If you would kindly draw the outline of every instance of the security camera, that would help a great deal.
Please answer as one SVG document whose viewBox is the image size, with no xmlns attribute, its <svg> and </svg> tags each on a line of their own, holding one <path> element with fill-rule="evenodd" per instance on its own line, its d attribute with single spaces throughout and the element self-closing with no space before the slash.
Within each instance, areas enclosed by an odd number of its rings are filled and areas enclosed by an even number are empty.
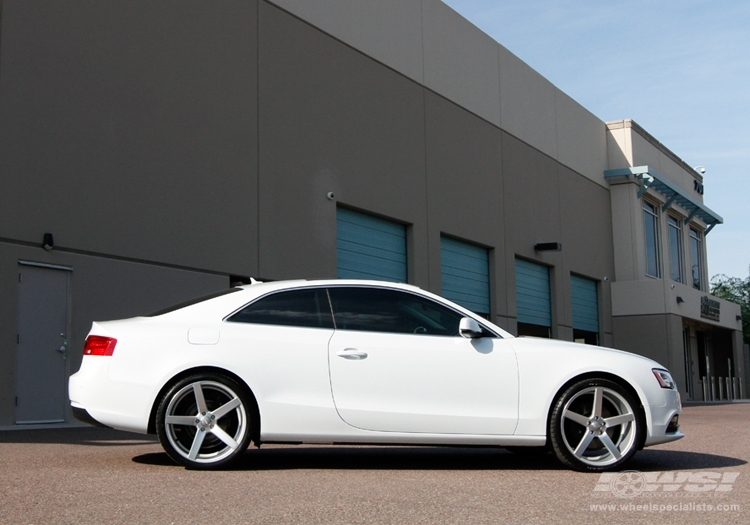
<svg viewBox="0 0 750 525">
<path fill-rule="evenodd" d="M 706 168 L 703 166 L 698 166 L 693 169 L 699 172 L 699 173 L 704 174 L 706 173 Z"/>
<path fill-rule="evenodd" d="M 53 235 L 50 233 L 45 233 L 43 236 L 43 240 L 42 247 L 47 251 L 51 251 L 54 247 L 54 242 Z"/>
<path fill-rule="evenodd" d="M 327 195 L 326 195 L 329 200 L 333 200 L 334 198 L 334 193 L 332 192 L 328 192 Z"/>
</svg>

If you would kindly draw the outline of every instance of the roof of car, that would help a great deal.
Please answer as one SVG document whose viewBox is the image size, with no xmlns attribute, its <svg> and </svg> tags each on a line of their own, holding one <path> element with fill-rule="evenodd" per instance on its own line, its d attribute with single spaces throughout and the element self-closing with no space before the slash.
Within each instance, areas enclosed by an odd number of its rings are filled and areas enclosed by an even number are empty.
<svg viewBox="0 0 750 525">
<path fill-rule="evenodd" d="M 267 291 L 287 288 L 302 287 L 329 286 L 343 286 L 347 285 L 354 286 L 373 286 L 388 287 L 411 290 L 418 290 L 424 292 L 425 290 L 411 284 L 377 280 L 353 279 L 335 279 L 315 280 L 297 279 L 299 280 L 261 281 L 255 281 L 250 284 L 241 285 L 240 288 L 247 290 L 260 290 Z"/>
</svg>

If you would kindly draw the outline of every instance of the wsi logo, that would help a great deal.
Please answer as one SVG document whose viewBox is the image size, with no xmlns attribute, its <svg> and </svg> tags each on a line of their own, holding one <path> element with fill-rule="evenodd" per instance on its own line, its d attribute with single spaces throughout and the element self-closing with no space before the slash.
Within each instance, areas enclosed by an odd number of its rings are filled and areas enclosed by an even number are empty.
<svg viewBox="0 0 750 525">
<path fill-rule="evenodd" d="M 732 492 L 734 482 L 739 476 L 739 472 L 677 472 L 653 472 L 625 471 L 618 473 L 602 473 L 594 489 L 594 493 L 609 492 L 620 498 L 632 498 L 644 493 L 663 492 L 673 493 L 682 491 L 691 493 L 712 492 Z"/>
</svg>

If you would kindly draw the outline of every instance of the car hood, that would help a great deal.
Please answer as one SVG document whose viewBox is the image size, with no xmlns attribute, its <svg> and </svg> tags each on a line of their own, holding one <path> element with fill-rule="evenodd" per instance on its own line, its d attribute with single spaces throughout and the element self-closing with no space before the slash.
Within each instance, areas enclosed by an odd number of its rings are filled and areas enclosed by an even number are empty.
<svg viewBox="0 0 750 525">
<path fill-rule="evenodd" d="M 612 348 L 558 340 L 526 336 L 522 336 L 513 339 L 512 343 L 513 347 L 519 350 L 531 347 L 538 349 L 544 348 L 569 353 L 572 355 L 610 355 L 614 354 L 629 357 L 651 363 L 654 367 L 667 368 L 650 358 L 629 352 Z"/>
</svg>

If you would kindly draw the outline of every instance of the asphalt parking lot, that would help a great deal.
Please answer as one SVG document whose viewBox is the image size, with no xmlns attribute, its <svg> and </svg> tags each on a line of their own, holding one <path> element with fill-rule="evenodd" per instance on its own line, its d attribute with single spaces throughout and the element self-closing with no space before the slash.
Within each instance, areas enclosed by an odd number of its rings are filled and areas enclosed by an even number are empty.
<svg viewBox="0 0 750 525">
<path fill-rule="evenodd" d="M 190 471 L 172 464 L 154 438 L 92 427 L 80 428 L 0 431 L 0 524 L 73 524 L 294 523 L 391 524 L 414 523 L 610 523 L 750 524 L 750 403 L 686 407 L 682 419 L 684 440 L 643 450 L 628 467 L 635 472 L 604 474 L 577 473 L 561 468 L 551 455 L 528 458 L 493 448 L 289 446 L 270 446 L 249 450 L 236 469 L 217 472 Z"/>
</svg>

